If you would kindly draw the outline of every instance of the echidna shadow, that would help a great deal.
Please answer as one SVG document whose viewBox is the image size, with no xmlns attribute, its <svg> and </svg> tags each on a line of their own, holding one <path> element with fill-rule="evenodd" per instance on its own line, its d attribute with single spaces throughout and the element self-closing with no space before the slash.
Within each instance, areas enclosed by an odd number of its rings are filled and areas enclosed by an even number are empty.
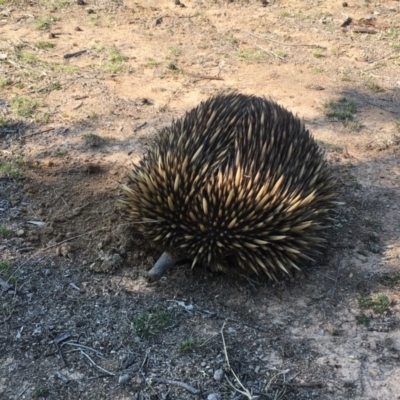
<svg viewBox="0 0 400 400">
<path fill-rule="evenodd" d="M 148 241 L 165 251 L 148 275 L 151 280 L 157 279 L 180 258 L 190 259 L 193 265 L 207 266 L 214 270 L 228 272 L 235 270 L 263 274 L 275 280 L 299 267 L 303 261 L 309 260 L 325 243 L 324 229 L 328 226 L 330 212 L 337 205 L 334 180 L 323 153 L 302 122 L 291 113 L 274 102 L 263 98 L 235 93 L 212 96 L 159 132 L 147 153 L 128 175 L 128 183 L 122 186 L 123 195 L 118 202 L 128 220 Z"/>
</svg>

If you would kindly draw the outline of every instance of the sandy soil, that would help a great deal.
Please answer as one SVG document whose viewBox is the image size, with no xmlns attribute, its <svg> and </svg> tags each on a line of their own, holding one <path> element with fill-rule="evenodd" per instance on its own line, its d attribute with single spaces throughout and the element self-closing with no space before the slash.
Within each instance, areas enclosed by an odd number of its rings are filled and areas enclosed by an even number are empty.
<svg viewBox="0 0 400 400">
<path fill-rule="evenodd" d="M 341 1 L 270 1 L 265 7 L 261 1 L 183 0 L 184 6 L 169 0 L 86 0 L 84 6 L 73 0 L 1 0 L 0 9 L 0 399 L 349 399 L 400 399 L 400 273 L 400 2 L 349 0 L 346 7 Z M 304 272 L 278 285 L 259 278 L 220 275 L 187 266 L 176 267 L 157 283 L 146 282 L 146 272 L 160 254 L 143 241 L 121 217 L 114 206 L 128 169 L 145 152 L 149 142 L 158 130 L 209 96 L 227 88 L 272 98 L 301 117 L 326 152 L 338 181 L 341 205 L 332 224 L 328 249 L 315 265 L 304 266 Z M 342 123 L 339 116 L 328 118 L 326 104 L 344 97 L 356 107 L 353 120 Z"/>
</svg>

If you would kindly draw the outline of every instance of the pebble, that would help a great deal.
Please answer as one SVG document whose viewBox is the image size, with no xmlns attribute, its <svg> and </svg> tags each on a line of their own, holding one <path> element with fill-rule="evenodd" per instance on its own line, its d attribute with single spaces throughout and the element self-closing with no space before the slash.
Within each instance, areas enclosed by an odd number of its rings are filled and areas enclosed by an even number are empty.
<svg viewBox="0 0 400 400">
<path fill-rule="evenodd" d="M 376 371 L 372 369 L 370 369 L 369 372 L 370 375 L 374 377 L 378 376 L 377 375 L 377 371 Z"/>
<path fill-rule="evenodd" d="M 49 276 L 51 274 L 51 270 L 49 269 L 43 269 L 42 272 L 44 276 Z"/>
<path fill-rule="evenodd" d="M 119 377 L 118 382 L 119 384 L 123 384 L 129 381 L 131 377 L 130 374 L 124 374 Z"/>
<path fill-rule="evenodd" d="M 210 393 L 207 397 L 207 400 L 218 400 L 219 398 L 217 394 L 213 393 L 211 395 Z"/>
<path fill-rule="evenodd" d="M 222 380 L 224 375 L 224 371 L 222 369 L 219 369 L 215 370 L 213 377 L 215 379 L 213 380 L 220 381 Z"/>
<path fill-rule="evenodd" d="M 23 229 L 19 229 L 21 230 L 18 230 L 16 234 L 17 234 L 17 236 L 21 237 L 22 236 L 26 233 L 25 232 Z"/>
</svg>

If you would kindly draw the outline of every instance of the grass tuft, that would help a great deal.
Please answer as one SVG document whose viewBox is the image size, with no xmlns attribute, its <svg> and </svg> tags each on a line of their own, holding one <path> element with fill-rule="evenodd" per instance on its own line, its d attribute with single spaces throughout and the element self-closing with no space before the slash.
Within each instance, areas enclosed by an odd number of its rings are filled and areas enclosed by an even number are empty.
<svg viewBox="0 0 400 400">
<path fill-rule="evenodd" d="M 11 99 L 11 106 L 15 113 L 19 116 L 29 118 L 33 116 L 35 111 L 39 104 L 40 103 L 36 100 L 28 96 L 15 96 L 15 97 Z"/>
<path fill-rule="evenodd" d="M 132 320 L 132 326 L 134 327 L 135 331 L 138 336 L 147 338 L 155 336 L 160 333 L 168 326 L 173 322 L 175 316 L 172 312 L 162 309 L 157 309 L 150 312 L 142 312 Z"/>
<path fill-rule="evenodd" d="M 40 17 L 36 19 L 35 24 L 36 29 L 41 30 L 46 30 L 50 28 L 50 26 L 56 22 L 60 21 L 60 18 L 58 17 Z"/>
</svg>

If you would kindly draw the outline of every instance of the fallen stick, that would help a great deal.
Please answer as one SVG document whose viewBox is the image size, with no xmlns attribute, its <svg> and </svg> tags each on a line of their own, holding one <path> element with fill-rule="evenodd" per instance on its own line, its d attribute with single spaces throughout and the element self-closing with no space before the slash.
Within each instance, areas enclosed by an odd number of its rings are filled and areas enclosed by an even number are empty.
<svg viewBox="0 0 400 400">
<path fill-rule="evenodd" d="M 152 377 L 151 380 L 154 382 L 180 386 L 181 387 L 185 389 L 191 393 L 195 395 L 200 393 L 200 390 L 197 389 L 183 382 L 161 378 Z"/>
<path fill-rule="evenodd" d="M 223 78 L 216 76 L 212 76 L 204 75 L 200 74 L 186 73 L 186 75 L 196 78 L 200 79 L 217 80 L 224 80 Z"/>
<path fill-rule="evenodd" d="M 298 47 L 311 47 L 325 49 L 327 47 L 316 44 L 291 44 L 277 41 L 273 39 L 268 38 L 263 36 L 257 35 L 249 31 L 245 31 L 247 30 L 243 31 L 257 38 L 265 40 L 270 41 L 283 46 Z"/>
<path fill-rule="evenodd" d="M 63 57 L 65 59 L 74 58 L 72 57 L 77 57 L 87 52 L 86 48 L 85 50 L 81 50 L 76 52 L 70 53 L 65 54 Z"/>
</svg>

